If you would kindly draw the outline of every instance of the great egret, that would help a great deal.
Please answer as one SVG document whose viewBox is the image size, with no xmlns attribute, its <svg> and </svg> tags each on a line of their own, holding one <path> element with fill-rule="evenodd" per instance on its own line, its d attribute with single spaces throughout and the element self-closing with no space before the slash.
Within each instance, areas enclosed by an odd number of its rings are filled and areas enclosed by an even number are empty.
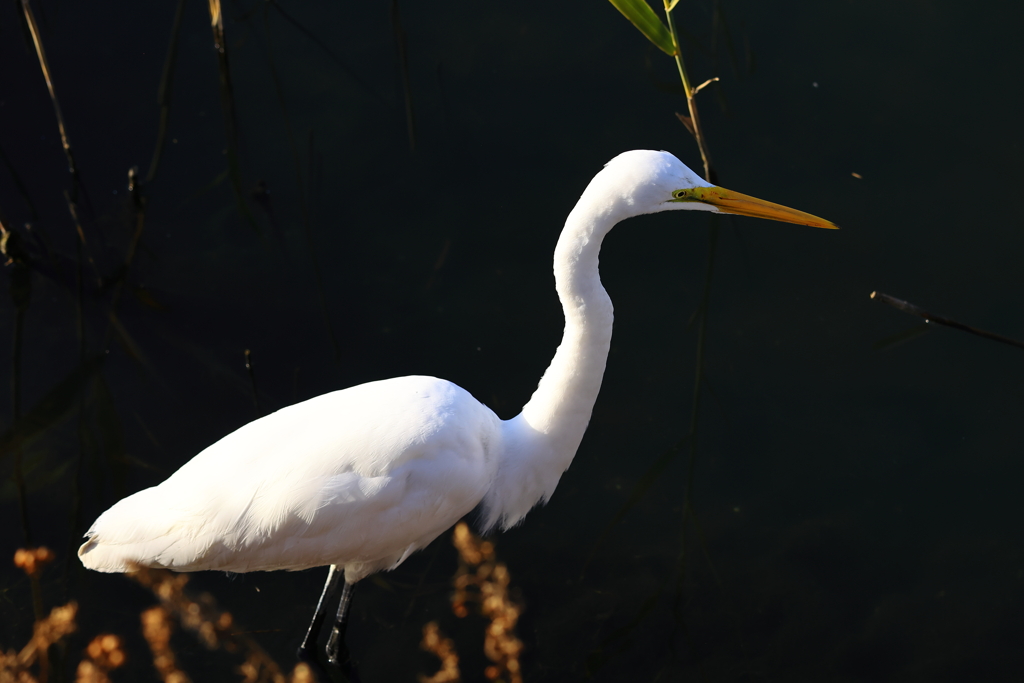
<svg viewBox="0 0 1024 683">
<path fill-rule="evenodd" d="M 338 660 L 352 585 L 370 574 L 395 568 L 480 504 L 484 529 L 516 525 L 534 505 L 549 499 L 580 444 L 600 388 L 612 334 L 613 308 L 599 278 L 598 259 L 602 239 L 618 222 L 636 215 L 672 210 L 696 210 L 752 216 L 824 228 L 837 227 L 815 216 L 708 184 L 668 152 L 638 150 L 616 156 L 593 178 L 567 219 L 554 252 L 554 278 L 566 321 L 562 341 L 530 400 L 516 417 L 503 421 L 459 386 L 434 377 L 412 376 L 372 382 L 313 398 L 249 423 L 201 452 L 161 484 L 120 500 L 95 521 L 78 553 L 85 567 L 104 572 L 126 572 L 139 565 L 180 571 L 223 570 L 227 571 L 294 570 L 330 565 L 328 580 L 299 654 L 312 655 L 329 598 L 342 575 L 345 585 L 326 654 L 333 664 Z"/>
</svg>

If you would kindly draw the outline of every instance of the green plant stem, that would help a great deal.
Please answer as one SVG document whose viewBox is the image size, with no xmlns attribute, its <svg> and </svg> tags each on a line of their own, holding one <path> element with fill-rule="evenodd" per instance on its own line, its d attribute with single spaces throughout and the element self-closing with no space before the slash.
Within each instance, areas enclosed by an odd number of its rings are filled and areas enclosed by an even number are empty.
<svg viewBox="0 0 1024 683">
<path fill-rule="evenodd" d="M 665 0 L 665 9 L 668 27 L 672 36 L 676 49 L 674 56 L 684 89 L 687 101 L 688 110 L 692 125 L 692 132 L 699 148 L 704 169 L 704 177 L 708 182 L 712 182 L 712 165 L 706 141 L 701 126 L 694 95 L 682 57 L 678 36 L 669 2 Z"/>
</svg>

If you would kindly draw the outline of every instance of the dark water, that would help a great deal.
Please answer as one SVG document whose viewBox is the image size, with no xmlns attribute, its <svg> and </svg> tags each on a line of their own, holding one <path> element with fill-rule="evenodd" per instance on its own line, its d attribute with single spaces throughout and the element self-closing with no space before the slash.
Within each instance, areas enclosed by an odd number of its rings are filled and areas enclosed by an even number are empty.
<svg viewBox="0 0 1024 683">
<path fill-rule="evenodd" d="M 605 381 L 587 437 L 550 504 L 495 541 L 525 608 L 519 627 L 526 680 L 1018 681 L 1024 662 L 1024 507 L 1020 494 L 1024 356 L 1020 350 L 940 327 L 921 332 L 921 321 L 868 298 L 877 289 L 972 325 L 1021 339 L 1024 242 L 1020 4 L 1002 3 L 968 14 L 961 3 L 683 2 L 677 12 L 693 80 L 722 77 L 698 99 L 722 185 L 819 214 L 844 226 L 838 233 L 740 218 L 720 223 L 711 282 L 689 520 L 683 513 L 691 451 L 685 447 L 652 477 L 652 467 L 690 432 L 698 332 L 691 320 L 707 281 L 709 229 L 706 216 L 675 214 L 630 220 L 605 242 L 601 272 L 617 307 L 616 332 Z M 112 278 L 126 258 L 138 217 L 125 183 L 130 166 L 148 172 L 158 128 L 157 93 L 174 16 L 174 5 L 56 3 L 34 2 L 81 180 L 77 204 L 93 262 L 83 265 L 84 344 L 79 341 L 76 234 L 63 192 L 75 192 L 40 69 L 12 2 L 0 14 L 0 218 L 18 232 L 29 221 L 51 250 L 26 237 L 36 266 L 23 325 L 20 411 L 28 413 L 65 379 L 75 392 L 21 448 L 31 538 L 59 553 L 42 581 L 47 605 L 78 599 L 80 631 L 70 639 L 70 660 L 99 631 L 126 636 L 131 668 L 119 680 L 154 679 L 136 615 L 154 599 L 122 577 L 86 573 L 68 553 L 97 514 L 126 494 L 159 482 L 202 448 L 258 415 L 242 352 L 251 349 L 261 412 L 368 380 L 413 373 L 445 376 L 510 418 L 528 397 L 558 342 L 561 324 L 549 263 L 562 220 L 600 164 L 627 148 L 667 149 L 699 168 L 697 148 L 672 113 L 685 109 L 672 61 L 653 48 L 607 3 L 400 3 L 416 148 L 410 149 L 404 85 L 388 3 L 280 4 L 304 34 L 270 3 L 241 2 L 224 6 L 236 139 L 228 136 L 206 3 L 189 2 L 182 20 L 164 152 L 155 179 L 143 185 L 145 228 L 124 285 L 97 289 L 96 273 Z M 417 649 L 422 624 L 437 619 L 461 650 L 465 680 L 482 680 L 481 619 L 455 619 L 447 605 L 456 558 L 446 536 L 379 582 L 358 587 L 349 639 L 366 681 L 411 680 L 436 665 Z M 196 576 L 191 586 L 211 593 L 287 669 L 326 572 Z M 32 612 L 27 580 L 4 560 L 0 576 L 0 647 L 21 646 L 30 635 Z M 2 453 L 0 556 L 25 544 L 9 446 Z M 182 666 L 197 680 L 225 680 L 235 662 L 183 635 L 175 640 Z M 0 318 L 2 358 L 12 358 L 16 314 L 6 293 Z M 76 369 L 98 354 L 103 364 L 75 384 Z M 9 430 L 15 405 L 4 390 L 0 415 Z"/>
</svg>

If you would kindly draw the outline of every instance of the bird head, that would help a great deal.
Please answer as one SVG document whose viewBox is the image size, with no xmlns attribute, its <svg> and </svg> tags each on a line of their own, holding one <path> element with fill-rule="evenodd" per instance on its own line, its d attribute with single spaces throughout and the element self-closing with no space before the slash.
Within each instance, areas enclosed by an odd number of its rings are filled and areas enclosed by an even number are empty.
<svg viewBox="0 0 1024 683">
<path fill-rule="evenodd" d="M 604 170 L 596 177 L 587 191 L 608 192 L 607 198 L 614 204 L 623 217 L 672 210 L 695 210 L 755 217 L 822 228 L 838 228 L 833 223 L 810 214 L 713 185 L 705 181 L 671 154 L 663 151 L 633 150 L 619 155 L 607 163 Z"/>
</svg>

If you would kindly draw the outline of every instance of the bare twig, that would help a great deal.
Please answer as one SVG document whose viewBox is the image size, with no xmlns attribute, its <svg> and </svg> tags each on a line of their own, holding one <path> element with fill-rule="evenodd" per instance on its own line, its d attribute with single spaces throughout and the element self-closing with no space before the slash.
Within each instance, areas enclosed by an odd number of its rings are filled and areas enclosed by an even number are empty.
<svg viewBox="0 0 1024 683">
<path fill-rule="evenodd" d="M 127 280 L 128 272 L 135 257 L 145 224 L 145 208 L 146 200 L 141 191 L 138 168 L 133 166 L 129 170 L 127 187 L 131 198 L 134 211 L 135 226 L 126 253 L 124 261 L 117 276 L 117 281 L 111 301 L 110 310 L 111 315 L 115 314 L 123 288 Z M 105 335 L 104 347 L 109 336 L 109 332 Z"/>
<path fill-rule="evenodd" d="M 88 250 L 84 233 L 78 213 L 79 191 L 81 184 L 78 171 L 64 121 L 59 101 L 55 89 L 50 68 L 36 20 L 30 4 L 29 0 L 21 0 L 21 6 L 27 27 L 30 33 L 53 106 L 63 149 L 67 158 L 69 171 L 72 177 L 72 189 L 71 194 L 64 192 L 72 215 L 81 244 L 85 248 L 87 257 L 95 272 L 98 282 L 101 278 L 95 263 Z"/>
<path fill-rule="evenodd" d="M 166 138 L 167 128 L 171 99 L 171 88 L 177 51 L 178 39 L 186 0 L 179 0 L 172 28 L 170 41 L 157 96 L 160 112 L 157 140 L 150 166 L 145 179 L 146 184 L 151 182 L 155 177 Z"/>
<path fill-rule="evenodd" d="M 226 152 L 228 164 L 228 175 L 234 190 L 240 214 L 259 233 L 259 226 L 244 200 L 244 194 L 242 190 L 241 169 L 237 130 L 237 121 L 226 41 L 223 12 L 220 0 L 208 0 L 209 11 L 214 41 L 214 46 L 218 59 L 220 79 L 220 92 L 226 132 L 227 143 Z"/>
<path fill-rule="evenodd" d="M 89 263 L 93 271 L 97 288 L 102 286 L 103 279 L 100 274 L 99 269 L 91 254 L 89 244 L 86 239 L 85 235 L 79 215 L 78 204 L 71 193 L 65 191 L 64 194 L 68 209 L 74 223 L 77 235 L 79 239 L 79 246 L 80 256 L 84 256 L 85 260 Z"/>
<path fill-rule="evenodd" d="M 924 310 L 917 306 L 883 293 L 875 291 L 871 293 L 870 298 L 879 300 L 905 312 L 921 317 L 927 322 L 932 322 L 964 331 L 999 342 L 1020 348 L 1024 348 L 1024 343 L 1007 337 L 975 328 L 941 316 L 937 316 Z"/>
<path fill-rule="evenodd" d="M 77 169 L 58 100 L 56 94 L 48 61 L 45 52 L 36 20 L 30 4 L 29 0 L 21 0 L 21 5 L 33 42 L 41 68 L 54 108 L 63 148 L 68 160 L 69 170 L 77 186 L 78 178 Z"/>
<path fill-rule="evenodd" d="M 692 94 L 695 95 L 703 89 L 712 83 L 717 82 L 720 80 L 717 76 L 709 79 L 697 86 L 693 89 Z"/>
</svg>

